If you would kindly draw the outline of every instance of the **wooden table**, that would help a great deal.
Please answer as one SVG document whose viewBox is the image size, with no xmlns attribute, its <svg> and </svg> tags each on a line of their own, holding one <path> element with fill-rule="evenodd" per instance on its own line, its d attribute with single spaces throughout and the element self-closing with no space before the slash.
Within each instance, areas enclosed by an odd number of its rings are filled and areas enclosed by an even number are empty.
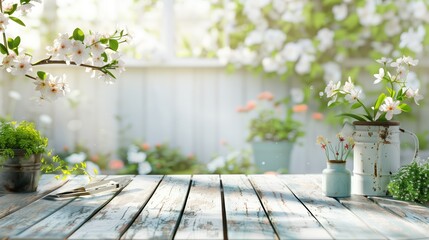
<svg viewBox="0 0 429 240">
<path fill-rule="evenodd" d="M 27 194 L 9 194 L 0 196 L 0 237 L 35 239 L 154 239 L 285 239 L 429 239 L 429 208 L 418 204 L 397 201 L 387 198 L 355 196 L 343 199 L 336 199 L 323 196 L 320 186 L 321 182 L 321 175 L 199 175 L 137 176 L 121 191 L 96 196 L 58 201 L 43 199 L 48 193 L 67 190 L 86 184 L 88 180 L 85 176 L 75 176 L 66 181 L 56 181 L 52 175 L 42 175 L 38 192 Z M 97 176 L 96 180 L 114 178 L 118 176 Z"/>
</svg>

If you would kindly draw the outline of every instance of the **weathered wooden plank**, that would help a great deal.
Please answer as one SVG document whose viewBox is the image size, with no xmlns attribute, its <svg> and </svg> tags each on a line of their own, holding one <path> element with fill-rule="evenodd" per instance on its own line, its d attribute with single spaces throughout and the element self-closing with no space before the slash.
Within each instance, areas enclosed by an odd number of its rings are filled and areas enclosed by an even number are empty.
<svg viewBox="0 0 429 240">
<path fill-rule="evenodd" d="M 0 220 L 0 238 L 10 236 L 16 235 L 30 227 L 42 219 L 48 216 L 70 202 L 72 199 L 65 200 L 59 201 L 47 200 L 42 198 L 28 205 L 5 217 Z M 89 181 L 89 177 L 82 175 L 70 178 L 70 180 L 60 188 L 51 193 L 56 193 L 65 191 L 87 184 Z M 100 180 L 106 176 L 96 176 L 94 181 Z"/>
<path fill-rule="evenodd" d="M 264 206 L 274 227 L 279 235 L 280 239 L 333 239 L 329 234 L 321 225 L 309 212 L 305 207 L 293 194 L 281 180 L 277 176 L 271 175 L 250 175 L 249 178 L 259 195 L 262 203 Z"/>
<path fill-rule="evenodd" d="M 429 207 L 414 203 L 386 198 L 376 197 L 370 197 L 371 200 L 375 202 L 382 207 L 395 214 L 399 216 L 403 219 L 422 229 L 424 229 L 425 233 L 429 233 Z"/>
<path fill-rule="evenodd" d="M 168 175 L 170 176 L 165 176 L 158 188 L 144 208 L 133 224 L 123 236 L 122 239 L 172 239 L 186 201 L 188 189 L 190 188 L 191 175 Z"/>
<path fill-rule="evenodd" d="M 227 223 L 227 233 L 228 239 L 274 239 L 277 237 L 268 219 L 256 193 L 249 181 L 245 175 L 222 175 L 221 178 L 224 192 L 225 212 Z"/>
<path fill-rule="evenodd" d="M 176 239 L 221 239 L 224 237 L 222 217 L 222 208 L 220 186 L 220 180 L 218 175 L 194 175 L 192 178 L 192 183 L 186 206 L 184 210 L 180 224 L 175 236 Z"/>
<path fill-rule="evenodd" d="M 115 196 L 116 192 L 107 192 L 94 196 L 82 197 L 75 199 L 46 218 L 16 236 L 16 238 L 25 238 L 52 239 L 50 238 L 59 239 L 64 239 L 77 229 Z M 106 179 L 113 178 L 115 177 L 109 177 Z"/>
<path fill-rule="evenodd" d="M 340 202 L 349 209 L 357 216 L 368 225 L 390 239 L 410 239 L 429 238 L 429 231 L 425 232 L 412 224 L 392 213 L 387 211 L 373 202 L 362 196 L 353 195 L 349 198 L 338 199 Z"/>
<path fill-rule="evenodd" d="M 283 175 L 278 177 L 280 177 L 307 208 L 311 213 L 330 234 L 334 239 L 385 239 L 386 237 L 372 229 L 335 199 L 324 196 L 320 187 L 314 183 L 313 176 L 311 175 Z"/>
<path fill-rule="evenodd" d="M 133 181 L 124 188 L 119 195 L 118 195 L 112 200 L 88 221 L 83 224 L 80 228 L 69 237 L 69 239 L 118 239 L 132 222 L 155 190 L 163 176 L 147 175 L 141 175 L 134 177 Z"/>
<path fill-rule="evenodd" d="M 55 179 L 55 175 L 47 174 L 49 175 L 42 175 L 39 181 L 38 189 L 36 192 L 28 193 L 6 194 L 0 197 L 0 218 L 1 218 L 11 213 L 16 211 L 21 208 L 24 207 L 60 187 L 68 181 L 64 180 L 59 180 Z"/>
</svg>

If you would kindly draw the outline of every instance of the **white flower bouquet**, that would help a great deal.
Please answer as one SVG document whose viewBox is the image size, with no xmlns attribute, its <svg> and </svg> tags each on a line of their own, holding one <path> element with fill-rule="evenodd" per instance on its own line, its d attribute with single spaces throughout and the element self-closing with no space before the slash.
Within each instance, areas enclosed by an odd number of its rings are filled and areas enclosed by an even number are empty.
<svg viewBox="0 0 429 240">
<path fill-rule="evenodd" d="M 374 84 L 386 83 L 385 88 L 386 92 L 381 92 L 375 101 L 369 103 L 365 100 L 365 96 L 361 87 L 355 85 L 349 77 L 347 82 L 343 86 L 340 81 L 336 82 L 330 81 L 326 87 L 324 93 L 321 91 L 321 96 L 326 95 L 330 100 L 327 106 L 334 106 L 343 103 L 351 106 L 351 110 L 363 109 L 363 113 L 356 114 L 350 113 L 344 113 L 340 115 L 351 117 L 359 121 L 367 121 L 371 122 L 392 120 L 393 116 L 404 112 L 408 112 L 412 109 L 406 101 L 413 99 L 416 105 L 419 105 L 419 101 L 424 98 L 419 92 L 418 88 L 410 87 L 407 81 L 407 75 L 411 66 L 416 66 L 419 61 L 407 56 L 403 56 L 394 60 L 384 57 L 376 61 L 382 65 L 377 74 L 374 74 L 375 79 Z M 394 68 L 393 72 L 389 71 L 388 67 Z"/>
</svg>

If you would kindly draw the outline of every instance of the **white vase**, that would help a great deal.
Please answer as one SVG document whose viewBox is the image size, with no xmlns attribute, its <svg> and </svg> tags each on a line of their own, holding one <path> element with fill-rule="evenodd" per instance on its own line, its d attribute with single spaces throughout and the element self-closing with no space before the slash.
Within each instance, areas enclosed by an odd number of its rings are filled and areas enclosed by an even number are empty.
<svg viewBox="0 0 429 240">
<path fill-rule="evenodd" d="M 353 123 L 354 129 L 353 137 L 355 142 L 353 157 L 353 166 L 352 193 L 357 195 L 380 196 L 387 196 L 387 186 L 390 181 L 390 177 L 397 172 L 400 167 L 400 143 L 399 132 L 409 132 L 399 128 L 399 122 L 362 122 L 358 121 Z M 416 148 L 419 145 L 417 141 Z"/>
<path fill-rule="evenodd" d="M 332 197 L 349 197 L 351 192 L 351 176 L 350 172 L 346 168 L 346 161 L 330 160 L 327 163 L 327 168 L 323 170 L 322 175 L 322 190 L 325 196 Z"/>
</svg>

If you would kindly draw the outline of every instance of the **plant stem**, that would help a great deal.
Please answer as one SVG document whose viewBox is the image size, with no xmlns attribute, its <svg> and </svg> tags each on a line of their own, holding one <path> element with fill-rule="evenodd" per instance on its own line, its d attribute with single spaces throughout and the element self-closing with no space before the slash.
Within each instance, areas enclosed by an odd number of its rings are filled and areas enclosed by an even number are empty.
<svg viewBox="0 0 429 240">
<path fill-rule="evenodd" d="M 67 64 L 67 62 L 63 60 L 51 60 L 51 57 L 44 59 L 37 62 L 31 65 L 34 66 L 42 65 L 59 64 Z M 102 71 L 102 70 L 105 66 L 98 67 L 96 66 L 85 64 L 81 64 L 79 65 L 72 61 L 70 61 L 69 64 L 73 65 L 87 67 L 96 70 Z"/>
<path fill-rule="evenodd" d="M 5 31 L 4 30 L 2 34 L 3 40 L 3 42 L 6 50 L 6 54 L 9 55 L 9 53 L 7 43 L 7 39 Z M 3 10 L 2 1 L 0 0 L 0 10 L 2 14 L 3 12 Z"/>
<path fill-rule="evenodd" d="M 365 105 L 358 99 L 356 99 L 358 103 L 362 106 L 365 111 L 370 119 L 368 120 L 372 121 L 374 120 L 372 116 L 371 115 L 371 114 Z"/>
</svg>

